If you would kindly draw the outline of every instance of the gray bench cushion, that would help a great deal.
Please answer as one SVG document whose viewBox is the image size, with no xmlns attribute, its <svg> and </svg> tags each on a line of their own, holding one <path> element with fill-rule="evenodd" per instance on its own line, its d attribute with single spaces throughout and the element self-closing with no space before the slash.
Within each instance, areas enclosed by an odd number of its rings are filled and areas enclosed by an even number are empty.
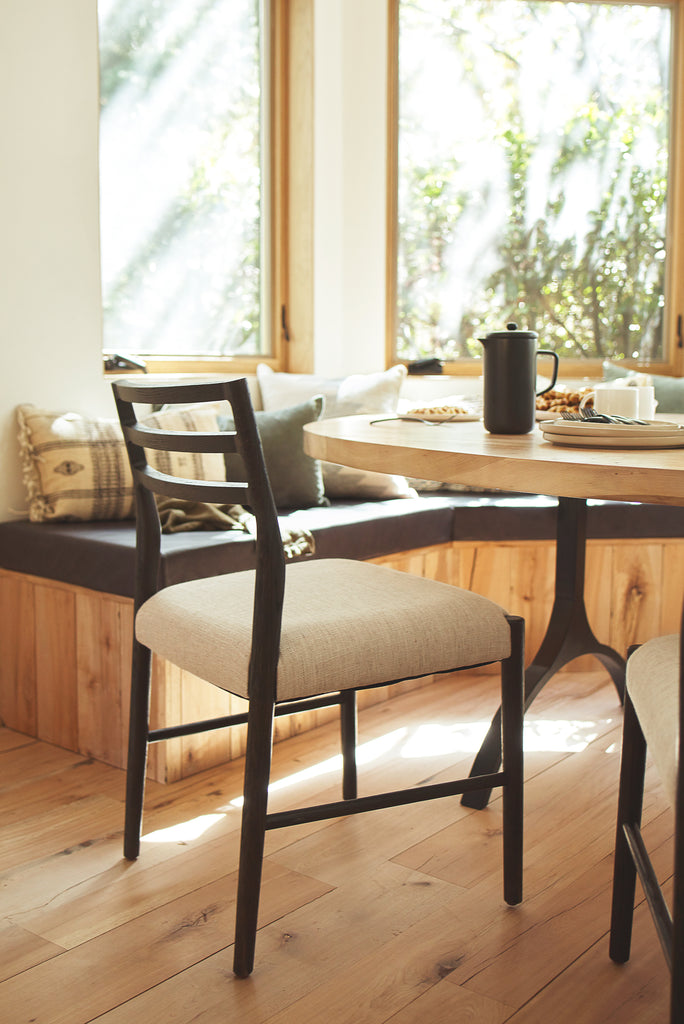
<svg viewBox="0 0 684 1024">
<path fill-rule="evenodd" d="M 437 493 L 410 499 L 390 499 L 383 501 L 334 501 L 331 507 L 299 510 L 281 517 L 291 527 L 308 529 L 314 534 L 317 557 L 344 557 L 366 559 L 454 540 L 481 542 L 490 541 L 552 540 L 555 536 L 556 498 L 528 495 Z M 135 530 L 133 522 L 32 523 L 19 521 L 0 523 L 0 568 L 128 597 L 133 597 L 135 566 Z M 162 585 L 252 568 L 254 540 L 240 532 L 191 532 L 163 536 Z M 681 509 L 662 506 L 595 501 L 588 503 L 587 534 L 592 538 L 679 537 L 684 535 L 684 515 Z"/>
<path fill-rule="evenodd" d="M 41 523 L 16 521 L 0 523 L 0 567 L 10 570 L 128 597 L 133 597 L 135 569 L 135 525 L 132 521 Z M 430 496 L 423 498 L 360 502 L 336 500 L 331 507 L 299 510 L 281 517 L 289 526 L 311 530 L 315 540 L 317 557 L 345 557 L 366 559 L 422 546 L 448 542 L 452 536 L 453 496 Z M 236 531 L 195 531 L 162 536 L 162 585 L 252 568 L 254 563 L 254 540 L 246 534 Z"/>
<path fill-rule="evenodd" d="M 454 508 L 452 539 L 466 541 L 498 540 L 503 541 L 546 540 L 556 539 L 556 497 L 508 493 L 496 495 L 461 494 Z M 588 499 L 587 504 L 587 537 L 594 539 L 620 539 L 678 537 L 684 536 L 684 509 L 675 507 Z"/>
</svg>

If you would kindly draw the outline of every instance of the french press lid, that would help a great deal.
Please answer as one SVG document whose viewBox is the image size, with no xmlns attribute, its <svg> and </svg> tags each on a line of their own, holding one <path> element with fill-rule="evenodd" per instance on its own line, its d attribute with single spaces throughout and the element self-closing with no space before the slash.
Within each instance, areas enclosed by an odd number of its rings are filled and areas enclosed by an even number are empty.
<svg viewBox="0 0 684 1024">
<path fill-rule="evenodd" d="M 486 339 L 479 339 L 482 341 L 487 341 L 497 339 L 510 339 L 514 337 L 522 339 L 529 339 L 536 340 L 538 336 L 537 332 L 520 330 L 516 322 L 508 322 L 505 331 L 493 332 L 487 335 Z"/>
</svg>

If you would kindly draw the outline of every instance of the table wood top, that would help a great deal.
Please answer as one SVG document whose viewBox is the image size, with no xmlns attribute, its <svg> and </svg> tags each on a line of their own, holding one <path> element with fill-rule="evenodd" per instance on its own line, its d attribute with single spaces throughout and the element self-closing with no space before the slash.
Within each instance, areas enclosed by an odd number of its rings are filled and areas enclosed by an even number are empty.
<svg viewBox="0 0 684 1024">
<path fill-rule="evenodd" d="M 557 496 L 635 501 L 671 505 L 684 505 L 684 448 L 662 449 L 582 448 L 552 444 L 544 440 L 538 426 L 527 435 L 493 435 L 488 433 L 481 422 L 460 422 L 436 425 L 393 419 L 372 423 L 383 417 L 365 415 L 319 421 L 304 426 L 304 447 L 308 454 L 321 460 L 358 468 L 422 479 Z M 684 416 L 661 417 L 673 422 L 684 423 Z"/>
</svg>

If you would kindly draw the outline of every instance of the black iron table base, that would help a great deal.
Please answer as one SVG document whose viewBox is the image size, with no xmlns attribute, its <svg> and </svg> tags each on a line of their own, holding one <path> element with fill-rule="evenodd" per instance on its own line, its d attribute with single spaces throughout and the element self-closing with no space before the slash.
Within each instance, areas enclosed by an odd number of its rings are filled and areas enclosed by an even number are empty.
<svg viewBox="0 0 684 1024">
<path fill-rule="evenodd" d="M 588 622 L 584 598 L 587 506 L 584 499 L 559 497 L 557 515 L 555 596 L 547 631 L 537 653 L 525 674 L 525 711 L 549 680 L 561 667 L 577 657 L 588 654 L 596 656 L 610 674 L 622 703 L 624 699 L 625 673 L 625 660 L 613 649 L 598 642 Z M 501 718 L 499 709 L 496 714 L 471 768 L 471 776 L 497 772 L 501 763 Z M 491 791 L 478 790 L 462 795 L 462 805 L 481 810 L 488 802 Z"/>
</svg>

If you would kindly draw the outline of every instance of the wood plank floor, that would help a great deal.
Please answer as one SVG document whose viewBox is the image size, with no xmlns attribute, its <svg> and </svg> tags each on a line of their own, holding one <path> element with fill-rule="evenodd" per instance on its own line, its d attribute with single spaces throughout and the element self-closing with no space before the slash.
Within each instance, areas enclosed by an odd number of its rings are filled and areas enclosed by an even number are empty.
<svg viewBox="0 0 684 1024">
<path fill-rule="evenodd" d="M 507 908 L 501 897 L 500 798 L 482 812 L 464 810 L 457 797 L 269 833 L 255 971 L 250 980 L 236 980 L 231 971 L 241 780 L 240 762 L 168 786 L 150 784 L 146 797 L 145 842 L 135 865 L 121 859 L 124 772 L 0 728 L 0 1018 L 4 1024 L 134 1024 L 188 1024 L 245 1021 L 249 1024 L 410 1024 L 458 1022 L 538 1024 L 647 1024 L 666 1021 L 668 974 L 639 890 L 632 960 L 621 968 L 608 960 L 607 935 L 622 712 L 606 675 L 597 673 L 560 673 L 537 700 L 526 721 L 525 899 L 521 907 Z M 495 679 L 476 674 L 456 676 L 362 712 L 360 736 L 363 790 L 444 778 L 466 771 L 497 701 Z M 340 785 L 336 726 L 326 726 L 276 746 L 272 808 L 333 797 Z M 662 880 L 672 874 L 672 818 L 655 774 L 649 767 L 643 832 Z"/>
</svg>

